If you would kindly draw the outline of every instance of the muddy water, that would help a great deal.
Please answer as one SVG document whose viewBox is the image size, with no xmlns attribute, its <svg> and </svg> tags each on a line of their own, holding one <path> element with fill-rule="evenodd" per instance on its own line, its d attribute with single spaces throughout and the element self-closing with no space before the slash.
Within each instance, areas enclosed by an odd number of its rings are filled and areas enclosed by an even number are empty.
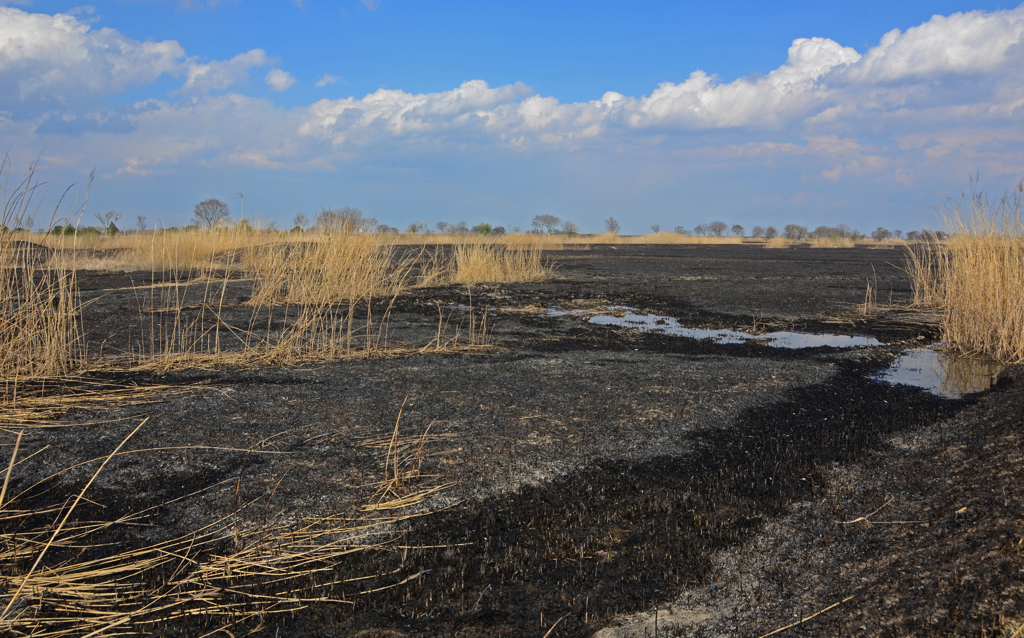
<svg viewBox="0 0 1024 638">
<path fill-rule="evenodd" d="M 934 348 L 930 347 L 907 350 L 888 368 L 871 376 L 874 380 L 889 384 L 896 384 L 922 388 L 936 395 L 946 398 L 957 399 L 969 394 L 986 391 L 994 385 L 1004 365 L 992 360 L 957 357 Z"/>
<path fill-rule="evenodd" d="M 589 324 L 620 327 L 651 333 L 658 333 L 726 344 L 760 343 L 769 347 L 793 349 L 824 347 L 836 348 L 875 347 L 886 345 L 873 337 L 825 333 L 819 334 L 790 331 L 777 331 L 754 334 L 724 329 L 707 329 L 686 327 L 673 317 L 640 312 L 634 308 L 622 306 L 612 306 L 607 308 L 568 310 L 556 307 L 549 308 L 543 316 L 575 316 L 585 318 Z M 952 356 L 942 351 L 940 345 L 904 351 L 890 367 L 871 376 L 873 380 L 887 384 L 896 384 L 920 388 L 944 398 L 957 399 L 969 394 L 986 391 L 992 387 L 1005 366 L 992 360 Z"/>
<path fill-rule="evenodd" d="M 651 314 L 642 314 L 632 308 L 615 306 L 607 309 L 609 313 L 586 310 L 565 310 L 553 307 L 544 312 L 545 316 L 584 316 L 590 324 L 623 327 L 644 332 L 653 332 L 726 344 L 740 344 L 748 342 L 762 343 L 770 347 L 793 349 L 822 347 L 843 348 L 885 345 L 873 337 L 832 334 L 817 334 L 789 331 L 777 331 L 755 334 L 723 329 L 705 329 L 684 327 L 676 318 Z"/>
</svg>

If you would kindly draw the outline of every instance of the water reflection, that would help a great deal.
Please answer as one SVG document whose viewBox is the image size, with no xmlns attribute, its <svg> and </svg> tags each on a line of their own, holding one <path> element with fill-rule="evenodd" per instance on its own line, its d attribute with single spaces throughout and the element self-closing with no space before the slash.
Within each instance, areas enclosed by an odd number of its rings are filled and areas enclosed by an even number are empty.
<svg viewBox="0 0 1024 638">
<path fill-rule="evenodd" d="M 690 328 L 681 325 L 675 318 L 650 314 L 639 314 L 632 308 L 618 306 L 606 309 L 616 314 L 602 314 L 594 310 L 566 310 L 558 308 L 549 308 L 544 314 L 548 316 L 561 316 L 572 315 L 586 317 L 590 324 L 626 327 L 644 332 L 653 332 L 704 340 L 725 344 L 736 344 L 750 342 L 760 343 L 772 347 L 795 349 L 821 347 L 846 348 L 862 346 L 874 346 L 885 345 L 872 337 L 831 334 L 817 334 L 789 331 L 776 331 L 756 335 L 737 331 Z"/>
<path fill-rule="evenodd" d="M 956 399 L 968 394 L 989 390 L 995 384 L 998 374 L 1004 369 L 1004 365 L 991 360 L 959 357 L 931 348 L 919 348 L 906 351 L 888 369 L 871 376 L 875 380 L 886 383 L 907 385 L 925 389 L 941 397 Z"/>
</svg>

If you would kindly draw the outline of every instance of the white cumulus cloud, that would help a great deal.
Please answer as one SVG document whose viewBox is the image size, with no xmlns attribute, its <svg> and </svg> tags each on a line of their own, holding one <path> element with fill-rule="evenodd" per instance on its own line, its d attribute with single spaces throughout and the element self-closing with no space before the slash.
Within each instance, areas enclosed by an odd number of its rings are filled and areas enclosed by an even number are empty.
<svg viewBox="0 0 1024 638">
<path fill-rule="evenodd" d="M 992 73 L 1012 60 L 1019 62 L 1024 54 L 1021 46 L 1024 35 L 1024 5 L 1012 10 L 990 12 L 976 11 L 945 16 L 936 15 L 924 24 L 908 29 L 905 33 L 895 29 L 885 34 L 878 45 L 869 50 L 860 62 L 850 70 L 850 77 L 862 82 L 889 82 L 943 73 L 976 74 Z"/>
<path fill-rule="evenodd" d="M 474 79 L 449 90 L 420 93 L 385 88 L 364 96 L 320 100 L 308 105 L 286 108 L 223 90 L 242 92 L 254 69 L 265 68 L 264 81 L 276 91 L 288 90 L 297 80 L 263 49 L 254 49 L 223 61 L 188 57 L 176 41 L 140 42 L 68 15 L 49 16 L 0 7 L 0 79 L 10 90 L 0 94 L 0 122 L 33 116 L 36 135 L 80 136 L 69 149 L 117 154 L 120 174 L 144 174 L 175 165 L 248 165 L 273 169 L 328 164 L 370 152 L 380 157 L 414 148 L 447 149 L 456 154 L 471 146 L 519 149 L 595 149 L 599 153 L 658 148 L 700 164 L 698 156 L 723 167 L 749 163 L 801 165 L 813 179 L 830 180 L 899 174 L 902 182 L 930 162 L 961 162 L 965 174 L 976 160 L 987 170 L 1011 172 L 1024 163 L 1020 138 L 992 132 L 1024 129 L 1024 6 L 1004 11 L 976 11 L 935 17 L 916 27 L 883 35 L 877 44 L 861 52 L 828 38 L 810 37 L 793 40 L 784 63 L 768 73 L 724 82 L 701 69 L 651 88 L 648 95 L 630 96 L 610 90 L 594 100 L 566 103 L 519 83 L 495 86 Z M 144 105 L 105 107 L 101 100 L 130 86 L 150 84 L 165 73 L 184 78 L 179 92 Z M 315 84 L 320 88 L 341 80 L 326 72 Z M 896 141 L 860 145 L 860 138 L 887 139 Z M 91 110 L 74 107 L 91 99 L 100 103 Z"/>
<path fill-rule="evenodd" d="M 285 91 L 297 82 L 292 74 L 279 68 L 274 68 L 265 75 L 265 82 L 276 91 Z"/>
<path fill-rule="evenodd" d="M 26 12 L 12 7 L 0 7 L 0 82 L 5 88 L 0 93 L 0 108 L 19 114 L 27 114 L 45 107 L 65 107 L 83 100 L 94 103 L 101 96 L 121 92 L 131 86 L 150 84 L 163 74 L 175 74 L 181 71 L 185 52 L 177 41 L 138 42 L 110 28 L 92 29 L 89 23 L 69 14 L 50 15 Z"/>
</svg>

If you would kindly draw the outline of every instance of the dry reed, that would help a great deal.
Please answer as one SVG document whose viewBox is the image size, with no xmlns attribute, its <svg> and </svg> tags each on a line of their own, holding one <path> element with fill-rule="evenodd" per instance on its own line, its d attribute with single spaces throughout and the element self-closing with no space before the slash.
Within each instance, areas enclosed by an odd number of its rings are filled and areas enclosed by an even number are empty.
<svg viewBox="0 0 1024 638">
<path fill-rule="evenodd" d="M 930 246 L 932 262 L 910 267 L 911 272 L 932 275 L 933 281 L 920 284 L 922 298 L 928 295 L 939 299 L 943 309 L 942 332 L 944 341 L 951 347 L 968 355 L 986 356 L 1005 362 L 1024 363 L 1024 261 L 1024 221 L 1022 214 L 1023 182 L 994 204 L 978 189 L 957 201 L 953 201 L 943 210 L 948 237 L 940 246 Z"/>
<path fill-rule="evenodd" d="M 7 228 L 29 224 L 33 213 L 32 197 L 36 187 L 35 178 L 36 166 L 31 165 L 25 178 L 12 186 L 10 161 L 6 156 L 0 165 L 0 199 L 3 203 L 0 224 L 4 229 L 0 234 L 0 374 L 7 383 L 4 393 L 16 392 L 18 380 L 66 375 L 79 368 L 84 353 L 80 350 L 82 333 L 78 317 L 79 305 L 75 270 L 61 265 L 49 266 L 54 249 L 27 240 L 28 233 L 7 232 Z M 85 204 L 76 202 L 72 206 L 72 211 L 81 211 Z"/>
<path fill-rule="evenodd" d="M 519 246 L 489 242 L 465 242 L 454 245 L 454 255 L 450 279 L 453 283 L 474 284 L 485 282 L 526 282 L 543 280 L 549 277 L 551 273 L 550 268 L 544 265 L 540 248 L 535 246 Z"/>
<path fill-rule="evenodd" d="M 788 248 L 798 243 L 794 240 L 780 237 L 774 237 L 766 240 L 763 246 L 765 248 L 771 249 Z"/>
<path fill-rule="evenodd" d="M 1024 221 L 1021 216 L 1022 194 L 1024 187 L 1024 181 L 994 204 L 977 188 L 957 200 L 952 199 L 941 209 L 948 235 L 944 240 L 934 238 L 907 246 L 907 271 L 913 284 L 915 305 L 935 307 L 942 310 L 941 328 L 943 341 L 952 349 L 968 356 L 981 356 L 1015 364 L 1024 361 L 1024 297 L 1019 293 L 1024 287 Z"/>
<path fill-rule="evenodd" d="M 121 451 L 144 421 L 125 437 L 109 455 L 89 462 L 99 464 L 92 477 L 70 502 L 33 509 L 24 492 L 8 497 L 10 470 L 30 459 L 17 459 L 23 431 L 18 433 L 0 493 L 0 567 L 8 581 L 8 594 L 0 599 L 0 631 L 17 635 L 50 636 L 92 636 L 137 635 L 159 629 L 170 623 L 197 623 L 221 632 L 240 624 L 251 630 L 266 617 L 296 611 L 313 603 L 350 605 L 365 596 L 415 580 L 419 574 L 389 573 L 370 577 L 346 576 L 338 563 L 348 555 L 394 544 L 389 530 L 400 521 L 430 513 L 422 507 L 427 498 L 450 486 L 420 472 L 428 443 L 445 435 L 429 435 L 429 427 L 412 441 L 401 438 L 397 419 L 395 430 L 384 446 L 384 488 L 357 517 L 320 516 L 289 524 L 260 523 L 274 493 L 250 501 L 223 518 L 177 538 L 120 550 L 120 543 L 104 543 L 105 533 L 124 526 L 146 525 L 157 507 L 109 521 L 96 521 L 75 511 L 78 504 L 92 501 L 85 494 L 110 461 L 123 453 L 140 454 L 147 450 Z M 231 479 L 182 498 L 235 483 Z M 241 523 L 239 516 L 250 509 L 257 512 Z"/>
</svg>

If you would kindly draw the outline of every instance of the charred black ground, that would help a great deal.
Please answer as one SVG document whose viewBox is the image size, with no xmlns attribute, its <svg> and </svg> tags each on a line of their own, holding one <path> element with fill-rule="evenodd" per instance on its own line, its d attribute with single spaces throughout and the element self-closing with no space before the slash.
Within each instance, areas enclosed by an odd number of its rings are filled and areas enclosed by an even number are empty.
<svg viewBox="0 0 1024 638">
<path fill-rule="evenodd" d="M 201 494 L 157 509 L 150 528 L 113 530 L 109 539 L 130 546 L 176 535 L 231 512 L 237 503 L 265 497 L 258 516 L 281 522 L 332 512 L 356 512 L 381 478 L 380 451 L 366 442 L 390 435 L 402 403 L 401 431 L 411 438 L 432 427 L 425 473 L 459 483 L 423 506 L 430 514 L 394 526 L 381 549 L 355 555 L 336 565 L 337 575 L 373 577 L 333 592 L 356 605 L 316 605 L 260 628 L 270 636 L 532 636 L 761 635 L 841 601 L 838 606 L 783 635 L 982 635 L 1005 618 L 1024 614 L 1022 558 L 1022 378 L 1010 369 L 993 392 L 951 402 L 908 387 L 879 385 L 868 378 L 905 347 L 935 339 L 935 326 L 897 307 L 911 297 L 900 251 L 857 249 L 765 249 L 753 246 L 596 246 L 589 250 L 551 252 L 558 278 L 543 283 L 421 289 L 397 299 L 389 320 L 392 341 L 423 345 L 432 337 L 441 308 L 492 308 L 491 352 L 470 354 L 424 354 L 283 368 L 94 376 L 116 382 L 173 386 L 153 405 L 67 411 L 68 428 L 26 434 L 26 454 L 48 446 L 45 465 L 27 468 L 14 481 L 22 489 L 56 469 L 108 453 L 145 413 L 150 418 L 132 448 L 206 446 L 240 451 L 185 449 L 115 459 L 89 496 L 106 508 L 82 511 L 104 517 L 154 506 L 207 487 Z M 678 319 L 688 326 L 739 329 L 777 328 L 874 336 L 889 345 L 879 348 L 784 350 L 753 343 L 726 345 L 588 324 L 583 318 L 539 316 L 549 308 L 625 306 Z M 141 319 L 131 288 L 149 273 L 80 274 L 89 305 L 84 318 L 93 345 L 117 351 Z M 38 504 L 58 502 L 89 479 L 84 467 L 36 489 Z M 247 282 L 232 283 L 226 317 L 246 318 Z M 195 635 L 201 624 L 162 626 L 161 635 Z M 860 313 L 868 281 L 878 295 L 870 314 Z M 407 580 L 400 586 L 366 595 L 361 591 Z"/>
</svg>

